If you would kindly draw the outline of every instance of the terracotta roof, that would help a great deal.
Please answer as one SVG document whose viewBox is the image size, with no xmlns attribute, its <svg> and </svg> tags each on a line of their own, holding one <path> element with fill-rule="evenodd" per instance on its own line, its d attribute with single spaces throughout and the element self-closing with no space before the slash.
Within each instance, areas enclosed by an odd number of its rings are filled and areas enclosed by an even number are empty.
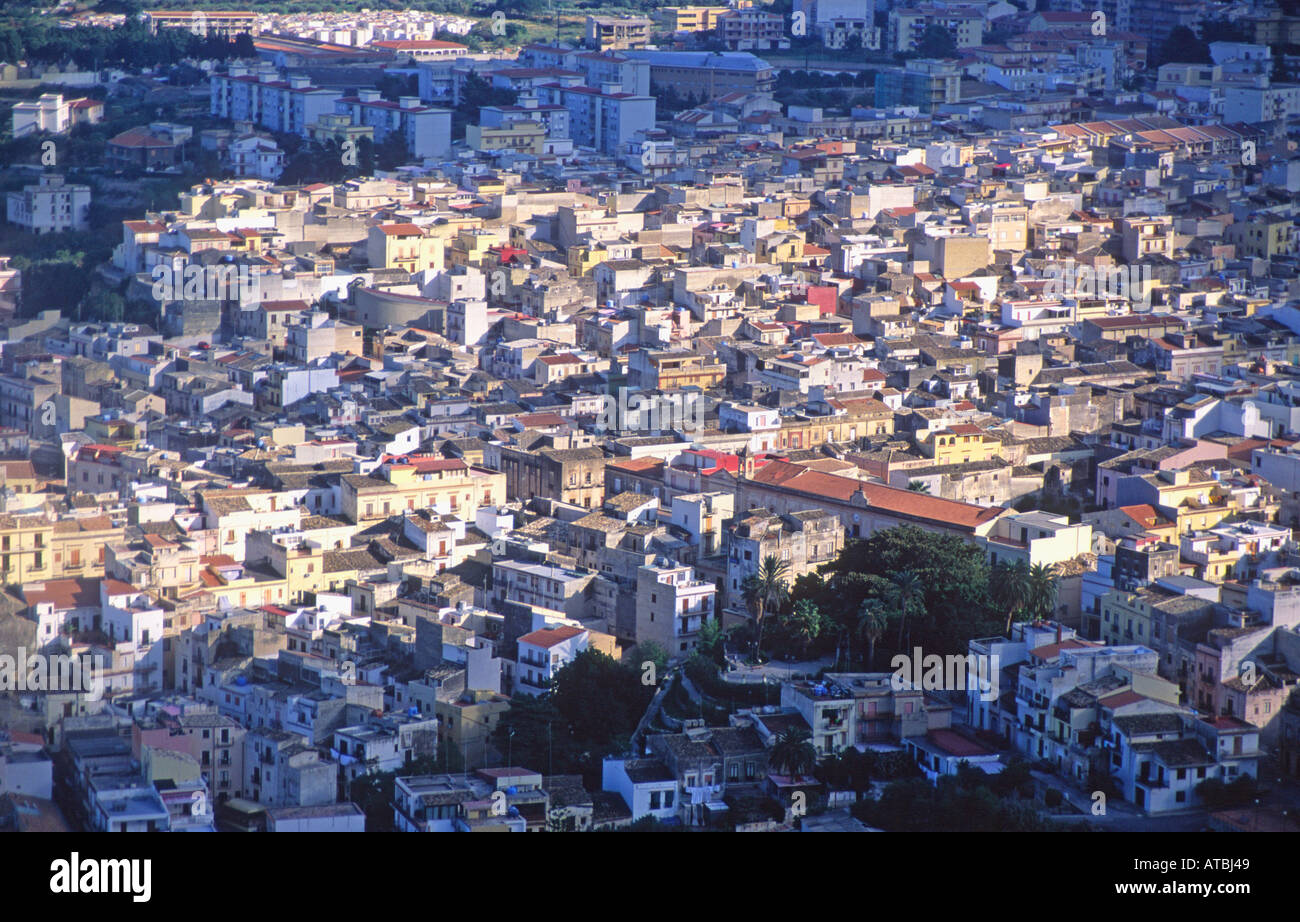
<svg viewBox="0 0 1300 922">
<path fill-rule="evenodd" d="M 1151 504 L 1140 504 L 1119 507 L 1121 512 L 1127 515 L 1144 528 L 1150 528 L 1167 526 L 1173 523 L 1162 515 Z"/>
<path fill-rule="evenodd" d="M 822 499 L 828 498 L 847 504 L 854 494 L 861 491 L 868 507 L 890 514 L 935 524 L 944 527 L 971 530 L 998 517 L 1006 510 L 1002 507 L 983 507 L 855 479 L 809 470 L 797 464 L 774 460 L 755 473 L 752 481 L 761 485 L 772 486 Z"/>
<path fill-rule="evenodd" d="M 518 642 L 544 648 L 549 648 L 586 632 L 584 629 L 571 626 L 562 626 L 554 629 L 541 629 L 519 637 Z"/>
<path fill-rule="evenodd" d="M 39 589 L 23 588 L 23 598 L 32 606 L 43 603 L 50 603 L 59 611 L 76 608 L 99 607 L 100 603 L 98 588 L 99 581 L 95 579 L 71 578 L 45 581 Z"/>
<path fill-rule="evenodd" d="M 378 229 L 387 236 L 423 236 L 423 231 L 416 225 L 409 223 L 398 223 L 396 224 L 380 225 Z"/>
</svg>

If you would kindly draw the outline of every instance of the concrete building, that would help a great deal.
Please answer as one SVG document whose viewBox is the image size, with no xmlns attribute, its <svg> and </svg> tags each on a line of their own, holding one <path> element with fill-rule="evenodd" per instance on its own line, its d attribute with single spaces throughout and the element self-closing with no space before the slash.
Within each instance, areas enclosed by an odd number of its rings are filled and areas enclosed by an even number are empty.
<svg viewBox="0 0 1300 922">
<path fill-rule="evenodd" d="M 7 198 L 7 218 L 9 222 L 37 234 L 83 231 L 89 228 L 89 213 L 91 201 L 91 188 L 86 185 L 66 182 L 61 174 L 45 174 L 40 177 L 38 184 L 25 186 L 21 191 L 9 192 Z"/>
</svg>

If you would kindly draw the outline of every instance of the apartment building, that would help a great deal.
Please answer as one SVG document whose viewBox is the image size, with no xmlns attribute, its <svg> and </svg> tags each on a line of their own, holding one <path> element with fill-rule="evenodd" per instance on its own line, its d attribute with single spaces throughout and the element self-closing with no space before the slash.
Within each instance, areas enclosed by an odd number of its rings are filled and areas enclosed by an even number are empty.
<svg viewBox="0 0 1300 922">
<path fill-rule="evenodd" d="M 998 519 L 991 531 L 980 539 L 987 551 L 991 564 L 1023 562 L 1028 566 L 1041 565 L 1050 567 L 1092 552 L 1092 524 L 1070 524 L 1069 517 L 1038 511 L 1031 511 L 1006 515 Z"/>
<path fill-rule="evenodd" d="M 717 588 L 712 582 L 697 579 L 693 567 L 673 564 L 665 558 L 638 569 L 636 604 L 636 643 L 654 642 L 667 651 L 672 661 L 688 658 L 695 647 L 703 625 L 717 614 L 716 599 Z"/>
<path fill-rule="evenodd" d="M 585 22 L 584 41 L 586 47 L 602 52 L 613 50 L 622 50 L 645 47 L 650 41 L 651 31 L 654 25 L 653 20 L 643 17 L 610 17 L 589 15 Z"/>
<path fill-rule="evenodd" d="M 607 84 L 602 88 L 552 84 L 539 87 L 538 95 L 541 104 L 561 106 L 569 111 L 569 136 L 575 145 L 593 149 L 607 155 L 620 155 L 637 136 L 655 128 L 655 103 L 654 96 L 626 93 L 615 84 Z"/>
<path fill-rule="evenodd" d="M 792 582 L 800 576 L 817 571 L 818 567 L 833 561 L 844 548 L 844 529 L 837 516 L 823 509 L 811 508 L 783 515 L 774 514 L 765 509 L 753 509 L 740 514 L 726 532 L 727 569 L 725 598 L 729 607 L 739 606 L 745 581 L 758 573 L 763 561 L 771 556 L 787 566 L 787 579 Z"/>
<path fill-rule="evenodd" d="M 604 498 L 604 472 L 606 460 L 604 452 L 597 448 L 543 449 L 532 451 L 506 446 L 489 446 L 484 456 L 485 464 L 502 472 L 505 490 L 502 498 L 529 500 L 537 496 L 551 497 L 563 502 L 589 509 L 599 508 Z"/>
<path fill-rule="evenodd" d="M 589 632 L 583 628 L 567 625 L 561 626 L 533 631 L 518 638 L 518 655 L 515 668 L 515 685 L 518 693 L 533 696 L 547 693 L 557 672 L 588 648 Z"/>
<path fill-rule="evenodd" d="M 785 23 L 780 15 L 755 7 L 731 9 L 717 18 L 716 30 L 721 41 L 729 50 L 739 51 L 789 49 L 790 43 L 785 31 Z"/>
<path fill-rule="evenodd" d="M 296 75 L 283 80 L 274 66 L 264 64 L 256 68 L 233 64 L 226 73 L 214 73 L 210 79 L 210 114 L 221 118 L 251 123 L 271 131 L 309 137 L 314 124 L 323 117 L 336 113 L 336 104 L 342 96 L 338 91 L 313 86 L 309 76 Z"/>
<path fill-rule="evenodd" d="M 334 114 L 349 116 L 353 124 L 372 128 L 374 140 L 380 143 L 393 134 L 402 140 L 409 154 L 415 158 L 445 157 L 451 151 L 451 109 L 423 105 L 418 96 L 402 96 L 395 102 L 384 100 L 378 90 L 360 90 L 357 96 L 340 97 L 334 101 Z"/>
<path fill-rule="evenodd" d="M 442 515 L 468 515 L 481 506 L 503 501 L 506 495 L 506 479 L 502 473 L 467 464 L 461 460 L 414 454 L 397 458 L 388 458 L 369 474 L 344 474 L 340 483 L 341 513 L 353 523 L 372 522 L 419 509 L 431 509 Z"/>
<path fill-rule="evenodd" d="M 35 185 L 24 186 L 20 191 L 9 192 L 7 196 L 7 221 L 36 234 L 58 233 L 72 231 L 83 231 L 89 228 L 89 215 L 92 193 L 90 186 L 76 183 L 68 183 L 62 174 L 43 174 Z"/>
<path fill-rule="evenodd" d="M 144 13 L 151 32 L 155 33 L 164 28 L 179 28 L 204 37 L 218 37 L 230 41 L 240 34 L 259 35 L 257 16 L 254 12 L 214 11 L 205 10 L 151 11 Z"/>
<path fill-rule="evenodd" d="M 983 9 L 974 5 L 924 3 L 913 6 L 898 6 L 889 13 L 886 39 L 888 48 L 894 52 L 906 52 L 915 51 L 928 28 L 936 26 L 946 29 L 951 35 L 958 49 L 982 45 L 985 25 Z"/>
<path fill-rule="evenodd" d="M 426 233 L 425 229 L 410 223 L 392 223 L 372 226 L 367 230 L 367 259 L 373 268 L 397 268 L 412 274 L 428 270 L 442 271 L 445 264 L 445 240 L 439 236 Z"/>
<path fill-rule="evenodd" d="M 586 589 L 595 577 L 595 573 L 549 564 L 503 559 L 492 562 L 491 597 L 497 605 L 509 602 L 562 613 L 565 618 L 580 621 L 589 617 L 592 606 Z"/>
</svg>

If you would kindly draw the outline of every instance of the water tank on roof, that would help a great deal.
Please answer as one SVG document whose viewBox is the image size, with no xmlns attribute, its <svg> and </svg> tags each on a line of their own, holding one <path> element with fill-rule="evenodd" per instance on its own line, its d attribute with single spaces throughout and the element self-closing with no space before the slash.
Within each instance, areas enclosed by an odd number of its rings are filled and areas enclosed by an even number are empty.
<svg viewBox="0 0 1300 922">
<path fill-rule="evenodd" d="M 407 712 L 408 716 L 412 717 L 416 717 L 420 716 L 420 713 L 418 707 L 414 706 L 409 707 Z"/>
<path fill-rule="evenodd" d="M 241 675 L 236 678 L 236 684 L 241 687 L 247 685 L 247 677 Z"/>
<path fill-rule="evenodd" d="M 519 792 L 517 786 L 508 786 L 506 792 L 509 795 L 515 795 Z"/>
</svg>

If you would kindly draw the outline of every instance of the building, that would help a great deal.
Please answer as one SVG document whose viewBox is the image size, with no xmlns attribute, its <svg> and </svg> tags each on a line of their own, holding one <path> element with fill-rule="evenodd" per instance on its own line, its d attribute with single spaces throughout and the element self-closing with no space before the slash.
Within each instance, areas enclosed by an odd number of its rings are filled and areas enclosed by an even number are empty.
<svg viewBox="0 0 1300 922">
<path fill-rule="evenodd" d="M 981 539 L 987 550 L 991 564 L 1024 562 L 1028 566 L 1040 565 L 1050 567 L 1092 552 L 1092 527 L 1089 523 L 1071 524 L 1067 516 L 1034 511 L 1006 515 L 998 519 L 992 530 Z"/>
<path fill-rule="evenodd" d="M 356 96 L 340 97 L 334 101 L 334 114 L 349 116 L 352 124 L 372 128 L 375 143 L 383 143 L 390 135 L 401 139 L 408 153 L 414 158 L 443 157 L 451 151 L 451 109 L 424 105 L 416 96 L 402 96 L 396 103 L 383 99 L 379 91 L 363 89 Z"/>
<path fill-rule="evenodd" d="M 506 446 L 491 446 L 485 456 L 485 463 L 503 473 L 508 499 L 528 501 L 540 495 L 588 509 L 599 508 L 604 499 L 604 472 L 606 460 L 603 451 L 597 448 L 543 449 L 532 451 Z"/>
<path fill-rule="evenodd" d="M 775 87 L 775 72 L 769 64 L 747 52 L 692 52 L 628 51 L 627 56 L 635 60 L 643 60 L 649 62 L 651 82 L 658 86 L 673 86 L 684 99 L 693 98 L 708 102 L 733 93 L 768 93 Z"/>
<path fill-rule="evenodd" d="M 43 174 L 36 185 L 25 186 L 21 191 L 9 192 L 7 198 L 7 218 L 9 222 L 37 234 L 83 231 L 89 228 L 89 213 L 91 201 L 91 188 L 85 185 L 66 182 L 62 174 Z"/>
<path fill-rule="evenodd" d="M 569 136 L 575 145 L 594 149 L 605 154 L 614 155 L 623 153 L 630 142 L 655 127 L 655 100 L 653 96 L 628 93 L 611 84 L 602 89 L 580 86 L 563 86 L 552 84 L 539 87 L 539 100 L 544 104 L 561 106 L 569 111 Z"/>
<path fill-rule="evenodd" d="M 533 631 L 518 638 L 518 655 L 515 671 L 515 685 L 518 693 L 532 696 L 536 696 L 550 691 L 555 674 L 588 647 L 589 632 L 576 626 L 562 625 L 557 627 Z"/>
<path fill-rule="evenodd" d="M 237 122 L 248 122 L 271 131 L 310 137 L 313 127 L 322 117 L 335 114 L 341 95 L 338 91 L 313 86 L 309 76 L 296 75 L 284 80 L 273 66 L 263 64 L 256 68 L 233 64 L 226 73 L 214 73 L 210 79 L 210 114 Z"/>
<path fill-rule="evenodd" d="M 500 502 L 506 497 L 506 477 L 501 473 L 470 465 L 459 459 L 448 459 L 425 455 L 413 454 L 384 460 L 371 474 L 343 474 L 340 484 L 340 512 L 354 523 L 372 522 L 419 509 L 433 509 L 441 515 L 455 514 L 469 515 L 481 506 Z"/>
<path fill-rule="evenodd" d="M 926 113 L 933 113 L 941 106 L 957 102 L 960 97 L 961 69 L 953 62 L 921 59 L 907 61 L 903 68 L 879 71 L 875 77 L 875 104 L 879 109 L 900 106 L 914 106 Z"/>
<path fill-rule="evenodd" d="M 88 98 L 65 99 L 59 93 L 44 93 L 36 100 L 16 103 L 11 110 L 11 131 L 14 139 L 34 134 L 64 134 L 79 124 L 94 124 L 103 121 L 103 102 Z"/>
<path fill-rule="evenodd" d="M 757 8 L 750 7 L 729 10 L 717 19 L 716 30 L 723 44 L 732 51 L 769 50 L 788 49 L 790 44 L 785 32 L 785 25 L 782 16 Z"/>
<path fill-rule="evenodd" d="M 695 648 L 699 633 L 705 623 L 717 615 L 716 598 L 717 588 L 712 582 L 696 579 L 694 567 L 673 565 L 664 558 L 639 569 L 637 578 L 636 643 L 654 642 L 667 652 L 672 660 L 686 659 Z"/>
<path fill-rule="evenodd" d="M 602 52 L 613 50 L 621 50 L 643 48 L 650 42 L 651 31 L 654 25 L 651 19 L 643 17 L 610 17 L 587 15 L 583 42 L 587 47 Z"/>
<path fill-rule="evenodd" d="M 204 37 L 212 36 L 232 40 L 240 34 L 258 35 L 257 14 L 250 12 L 212 11 L 206 10 L 150 11 L 145 13 L 151 33 L 163 28 L 180 28 Z"/>
<path fill-rule="evenodd" d="M 111 167 L 123 169 L 164 170 L 183 165 L 186 161 L 185 146 L 192 137 L 194 131 L 188 126 L 157 123 L 144 127 L 132 128 L 113 137 L 107 142 L 106 163 Z"/>
<path fill-rule="evenodd" d="M 730 608 L 737 606 L 741 598 L 745 581 L 757 573 L 763 561 L 771 556 L 788 565 L 788 578 L 791 582 L 836 559 L 843 549 L 845 530 L 838 517 L 832 512 L 814 508 L 783 515 L 774 515 L 763 509 L 751 510 L 735 518 L 727 533 L 727 568 L 725 597 Z M 674 499 L 675 506 L 682 496 Z"/>
</svg>

